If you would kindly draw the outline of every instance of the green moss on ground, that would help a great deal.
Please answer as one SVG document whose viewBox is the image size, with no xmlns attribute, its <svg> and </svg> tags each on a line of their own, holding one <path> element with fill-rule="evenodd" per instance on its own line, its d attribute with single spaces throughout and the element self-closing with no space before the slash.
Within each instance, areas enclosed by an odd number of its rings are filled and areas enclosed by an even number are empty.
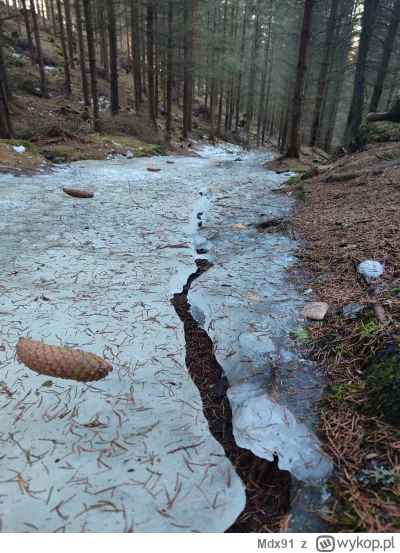
<svg viewBox="0 0 400 553">
<path fill-rule="evenodd" d="M 375 122 L 367 123 L 360 128 L 356 141 L 358 146 L 367 146 L 375 143 L 390 142 L 395 142 L 400 141 L 400 124 L 388 121 L 382 121 L 380 122 Z"/>
<path fill-rule="evenodd" d="M 129 150 L 137 157 L 144 154 L 153 155 L 160 155 L 164 156 L 169 155 L 168 150 L 164 147 L 160 145 L 142 142 L 134 138 L 124 136 L 102 135 L 91 138 L 92 140 L 113 146 L 113 142 Z M 116 145 L 116 150 L 118 147 Z"/>
<path fill-rule="evenodd" d="M 369 361 L 363 372 L 363 378 L 366 390 L 370 397 L 370 399 L 365 408 L 367 412 L 373 416 L 381 417 L 385 422 L 394 426 L 400 429 L 400 340 L 398 337 L 382 347 Z"/>
<path fill-rule="evenodd" d="M 308 169 L 302 173 L 301 178 L 303 180 L 311 179 L 312 178 L 317 175 L 319 164 L 315 163 Z"/>
<path fill-rule="evenodd" d="M 290 177 L 287 181 L 286 179 L 285 184 L 287 185 L 291 185 L 297 183 L 300 179 L 300 177 L 298 175 Z"/>
</svg>

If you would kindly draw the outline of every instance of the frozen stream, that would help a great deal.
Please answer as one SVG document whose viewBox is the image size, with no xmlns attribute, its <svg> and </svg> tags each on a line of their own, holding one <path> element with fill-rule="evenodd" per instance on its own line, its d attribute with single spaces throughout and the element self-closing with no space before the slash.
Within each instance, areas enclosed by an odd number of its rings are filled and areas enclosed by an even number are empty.
<svg viewBox="0 0 400 553">
<path fill-rule="evenodd" d="M 313 433 L 313 404 L 321 386 L 313 367 L 301 358 L 288 334 L 301 324 L 299 312 L 307 297 L 288 280 L 287 271 L 295 261 L 296 244 L 280 234 L 259 233 L 252 225 L 263 219 L 285 214 L 291 207 L 290 198 L 270 192 L 286 179 L 261 167 L 267 156 L 205 147 L 200 158 L 177 157 L 77 163 L 52 175 L 29 177 L 0 176 L 0 255 L 2 263 L 0 286 L 1 335 L 0 344 L 0 521 L 5 532 L 103 531 L 108 532 L 222 532 L 233 523 L 245 506 L 244 486 L 223 451 L 208 431 L 199 393 L 186 371 L 183 326 L 169 300 L 196 269 L 195 257 L 207 257 L 215 265 L 195 282 L 188 296 L 193 314 L 214 341 L 216 356 L 229 380 L 235 438 L 239 445 L 268 460 L 277 451 L 280 466 L 317 491 L 332 469 Z M 27 336 L 52 344 L 81 348 L 106 358 L 115 368 L 106 379 L 90 385 L 39 376 L 20 364 L 14 354 L 19 336 Z M 94 199 L 74 199 L 63 194 L 61 187 L 92 189 Z M 161 172 L 149 172 L 146 167 L 159 167 Z M 198 255 L 196 249 L 209 251 Z"/>
</svg>

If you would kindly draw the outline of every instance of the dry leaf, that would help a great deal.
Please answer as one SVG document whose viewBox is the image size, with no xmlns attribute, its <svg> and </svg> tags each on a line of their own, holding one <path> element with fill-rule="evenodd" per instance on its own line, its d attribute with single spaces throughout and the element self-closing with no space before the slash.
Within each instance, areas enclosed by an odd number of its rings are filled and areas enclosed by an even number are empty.
<svg viewBox="0 0 400 553">
<path fill-rule="evenodd" d="M 245 225 L 241 224 L 236 224 L 235 223 L 234 228 L 239 229 L 246 229 L 249 228 Z"/>
</svg>

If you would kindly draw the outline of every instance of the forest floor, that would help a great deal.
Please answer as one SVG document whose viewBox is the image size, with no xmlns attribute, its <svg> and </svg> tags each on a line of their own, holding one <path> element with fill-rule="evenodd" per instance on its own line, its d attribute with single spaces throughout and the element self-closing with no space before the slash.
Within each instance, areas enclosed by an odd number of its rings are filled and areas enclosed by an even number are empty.
<svg viewBox="0 0 400 553">
<path fill-rule="evenodd" d="M 363 373 L 378 349 L 397 340 L 400 333 L 400 145 L 394 142 L 368 144 L 363 150 L 314 167 L 301 177 L 291 178 L 287 187 L 298 199 L 290 227 L 304 244 L 300 262 L 311 269 L 310 287 L 320 299 L 331 306 L 325 321 L 309 325 L 309 356 L 326 367 L 330 383 L 326 394 L 320 403 L 321 431 L 325 438 L 325 445 L 335 463 L 337 473 L 331 484 L 331 512 L 327 517 L 336 531 L 394 532 L 400 529 L 400 510 L 398 501 L 400 490 L 399 468 L 400 434 L 398 423 L 398 384 L 400 376 L 398 362 L 394 370 L 397 375 L 393 382 L 389 404 L 394 404 L 395 420 L 386 421 L 379 395 L 381 390 L 378 384 L 370 391 Z M 363 280 L 357 272 L 358 264 L 366 259 L 377 260 L 385 264 L 385 272 L 373 287 Z"/>
</svg>

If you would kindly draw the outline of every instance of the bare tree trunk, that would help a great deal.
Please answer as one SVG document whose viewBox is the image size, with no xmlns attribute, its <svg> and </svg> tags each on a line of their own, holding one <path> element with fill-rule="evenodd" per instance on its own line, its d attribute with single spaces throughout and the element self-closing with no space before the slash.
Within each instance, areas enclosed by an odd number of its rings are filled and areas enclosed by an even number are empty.
<svg viewBox="0 0 400 553">
<path fill-rule="evenodd" d="M 398 83 L 398 78 L 400 70 L 400 56 L 397 61 L 393 76 L 390 90 L 386 106 L 386 111 L 389 111 L 390 108 L 392 103 L 396 87 Z"/>
<path fill-rule="evenodd" d="M 11 121 L 8 103 L 7 89 L 9 89 L 7 75 L 5 71 L 5 66 L 4 61 L 2 37 L 3 39 L 1 21 L 0 24 L 0 36 L 1 40 L 0 47 L 0 54 L 2 62 L 0 68 L 0 139 L 7 139 L 11 138 Z"/>
<path fill-rule="evenodd" d="M 372 39 L 372 29 L 376 13 L 378 8 L 379 0 L 364 0 L 364 10 L 361 25 L 361 30 L 355 75 L 354 80 L 353 94 L 345 130 L 344 141 L 345 146 L 349 145 L 352 139 L 357 133 L 362 122 L 363 116 L 366 66 L 369 51 Z"/>
<path fill-rule="evenodd" d="M 110 73 L 108 52 L 107 35 L 107 18 L 104 12 L 104 5 L 99 3 L 94 5 L 97 7 L 97 16 L 98 22 L 96 28 L 99 38 L 100 43 L 101 61 L 104 71 L 105 80 L 110 81 Z"/>
<path fill-rule="evenodd" d="M 222 60 L 222 64 L 220 72 L 219 100 L 218 109 L 217 133 L 217 137 L 220 139 L 221 135 L 222 116 L 223 110 L 224 86 L 225 60 L 223 56 Z M 226 39 L 227 22 L 227 18 L 228 0 L 224 0 L 223 23 L 223 45 L 225 45 Z"/>
<path fill-rule="evenodd" d="M 246 1 L 244 9 L 242 39 L 240 55 L 240 66 L 237 84 L 236 105 L 235 130 L 237 133 L 239 124 L 240 114 L 241 95 L 243 74 L 243 67 L 245 48 L 246 33 L 247 23 L 247 10 L 248 6 Z"/>
<path fill-rule="evenodd" d="M 26 5 L 26 0 L 21 0 L 22 9 L 23 11 L 26 31 L 29 49 L 29 53 L 30 59 L 32 65 L 35 65 L 35 48 L 33 43 L 32 36 L 29 19 L 29 12 Z"/>
<path fill-rule="evenodd" d="M 3 49 L 4 45 L 3 40 L 3 26 L 0 18 L 0 68 L 1 80 L 4 91 L 5 98 L 9 103 L 12 99 L 12 95 L 11 90 L 9 85 L 7 69 L 4 57 Z M 8 102 L 7 105 L 6 113 L 9 113 L 8 108 Z"/>
<path fill-rule="evenodd" d="M 148 0 L 146 17 L 147 21 L 147 56 L 148 78 L 148 87 L 149 109 L 149 114 L 151 123 L 156 130 L 157 128 L 155 105 L 154 71 L 154 9 L 152 4 L 152 0 Z"/>
<path fill-rule="evenodd" d="M 69 55 L 70 61 L 70 65 L 71 69 L 75 69 L 74 56 L 74 44 L 72 26 L 71 13 L 70 4 L 70 0 L 64 0 L 64 5 L 66 25 L 67 32 L 68 46 Z"/>
<path fill-rule="evenodd" d="M 311 129 L 310 133 L 309 146 L 314 147 L 316 143 L 321 116 L 324 97 L 326 88 L 327 76 L 331 59 L 334 28 L 336 24 L 336 19 L 339 1 L 340 0 L 332 0 L 330 12 L 327 24 L 326 38 L 323 53 L 317 88 L 316 99 L 312 119 Z"/>
<path fill-rule="evenodd" d="M 118 114 L 119 110 L 118 85 L 118 74 L 117 51 L 116 21 L 114 7 L 114 0 L 107 0 L 108 31 L 110 58 L 110 79 L 111 101 L 111 115 L 114 116 Z"/>
<path fill-rule="evenodd" d="M 51 13 L 52 24 L 53 30 L 53 34 L 56 35 L 57 33 L 57 27 L 55 14 L 54 5 L 54 0 L 49 0 L 50 9 Z M 24 1 L 26 0 L 22 0 Z"/>
<path fill-rule="evenodd" d="M 383 49 L 375 84 L 369 108 L 369 112 L 376 112 L 378 108 L 383 89 L 383 87 L 387 74 L 389 64 L 395 42 L 400 20 L 400 0 L 396 0 L 393 6 L 391 18 L 387 29 L 387 33 L 383 45 Z"/>
<path fill-rule="evenodd" d="M 250 141 L 251 137 L 251 130 L 254 112 L 254 94 L 256 71 L 256 57 L 258 50 L 260 38 L 260 16 L 261 0 L 258 0 L 256 6 L 255 21 L 254 34 L 250 64 L 247 102 L 246 123 L 245 128 L 246 134 L 245 145 L 246 149 L 250 149 L 251 145 Z"/>
<path fill-rule="evenodd" d="M 195 31 L 196 0 L 185 0 L 184 9 L 185 38 L 184 47 L 184 68 L 183 117 L 183 134 L 186 138 L 192 129 L 193 96 L 194 94 L 194 53 Z"/>
<path fill-rule="evenodd" d="M 37 15 L 35 9 L 34 0 L 30 0 L 30 5 L 33 23 L 34 32 L 39 65 L 41 88 L 42 95 L 47 93 L 47 88 L 45 76 L 43 57 L 41 46 L 39 28 L 38 29 Z"/>
<path fill-rule="evenodd" d="M 80 7 L 80 0 L 74 0 L 75 4 L 75 8 L 76 28 L 78 37 L 80 68 L 82 83 L 82 89 L 84 104 L 86 106 L 90 106 L 89 90 L 86 69 L 86 65 L 84 43 L 82 31 L 82 23 Z"/>
<path fill-rule="evenodd" d="M 184 64 L 184 71 L 183 94 L 183 127 L 182 132 L 184 137 L 187 138 L 188 134 L 188 105 L 189 101 L 188 97 L 190 92 L 190 85 L 189 85 L 191 68 L 189 66 L 189 33 L 188 29 L 189 25 L 189 0 L 184 0 L 184 4 L 183 8 L 184 12 L 184 42 L 183 46 Z"/>
<path fill-rule="evenodd" d="M 134 0 L 131 0 L 131 37 L 133 65 L 133 74 L 135 94 L 135 108 L 137 112 L 139 112 L 142 99 L 141 84 L 140 59 L 140 43 L 138 21 L 138 10 Z"/>
<path fill-rule="evenodd" d="M 91 77 L 92 96 L 94 121 L 94 129 L 96 132 L 100 132 L 99 105 L 98 100 L 97 73 L 94 39 L 94 34 L 93 21 L 91 9 L 91 0 L 83 0 L 85 20 L 85 25 L 87 37 L 89 61 Z"/>
<path fill-rule="evenodd" d="M 268 32 L 266 44 L 264 54 L 264 61 L 263 65 L 261 86 L 259 102 L 258 113 L 257 131 L 256 142 L 257 148 L 260 144 L 260 137 L 264 142 L 264 133 L 262 129 L 264 125 L 266 105 L 266 92 L 267 70 L 269 51 L 270 42 L 271 34 L 272 12 L 272 0 L 271 0 L 270 7 L 269 19 L 268 24 Z"/>
<path fill-rule="evenodd" d="M 216 40 L 218 28 L 218 22 L 219 10 L 217 4 L 215 4 L 214 9 L 213 35 L 212 40 L 211 72 L 210 97 L 210 131 L 209 138 L 212 142 L 215 138 L 215 118 L 216 96 L 216 80 L 215 76 L 216 56 Z"/>
<path fill-rule="evenodd" d="M 63 19 L 62 13 L 61 0 L 57 0 L 58 19 L 59 25 L 60 38 L 63 54 L 64 79 L 65 89 L 67 94 L 70 94 L 72 90 L 71 84 L 71 80 L 69 67 L 67 50 L 64 32 Z"/>
<path fill-rule="evenodd" d="M 172 92 L 173 70 L 173 42 L 172 38 L 173 28 L 173 0 L 169 0 L 168 5 L 168 27 L 167 50 L 167 89 L 166 122 L 166 133 L 167 141 L 171 141 L 172 131 Z"/>
<path fill-rule="evenodd" d="M 298 60 L 293 104 L 292 111 L 292 117 L 290 138 L 289 147 L 286 156 L 289 157 L 298 158 L 300 151 L 300 143 L 301 121 L 303 105 L 305 81 L 307 70 L 307 62 L 313 11 L 315 4 L 315 0 L 305 0 L 305 4 L 303 18 Z"/>
</svg>

